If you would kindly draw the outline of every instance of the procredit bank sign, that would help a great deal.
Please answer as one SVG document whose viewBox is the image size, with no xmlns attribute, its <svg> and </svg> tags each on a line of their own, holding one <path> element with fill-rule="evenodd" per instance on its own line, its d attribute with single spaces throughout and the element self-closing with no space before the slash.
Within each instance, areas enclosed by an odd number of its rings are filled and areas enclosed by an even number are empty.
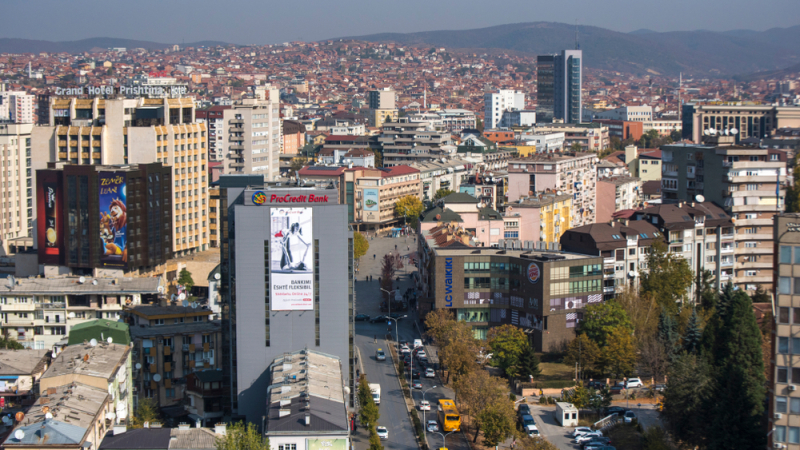
<svg viewBox="0 0 800 450">
<path fill-rule="evenodd" d="M 65 88 L 58 87 L 54 89 L 57 96 L 106 95 L 113 95 L 116 93 L 123 95 L 180 96 L 187 94 L 187 90 L 186 86 L 121 86 L 117 88 L 113 86 L 102 85 L 100 86 L 85 86 Z"/>
</svg>

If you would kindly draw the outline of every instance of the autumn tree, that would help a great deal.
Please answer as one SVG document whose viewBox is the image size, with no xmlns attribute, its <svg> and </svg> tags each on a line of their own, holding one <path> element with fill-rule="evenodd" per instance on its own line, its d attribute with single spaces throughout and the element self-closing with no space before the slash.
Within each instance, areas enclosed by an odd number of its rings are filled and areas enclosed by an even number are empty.
<svg viewBox="0 0 800 450">
<path fill-rule="evenodd" d="M 639 343 L 639 360 L 641 364 L 649 369 L 656 383 L 663 378 L 669 367 L 670 359 L 666 353 L 664 347 L 655 334 L 648 336 Z"/>
<path fill-rule="evenodd" d="M 360 377 L 358 386 L 357 395 L 360 408 L 359 411 L 359 418 L 361 423 L 370 430 L 374 429 L 380 416 L 379 409 L 375 403 L 366 376 L 362 374 Z"/>
<path fill-rule="evenodd" d="M 614 300 L 609 300 L 604 302 L 589 304 L 583 310 L 583 319 L 580 323 L 578 332 L 585 335 L 600 347 L 604 347 L 607 341 L 607 337 L 616 329 L 625 329 L 630 333 L 633 329 L 630 319 L 625 311 L 619 303 Z"/>
<path fill-rule="evenodd" d="M 628 375 L 632 372 L 635 365 L 637 356 L 636 349 L 629 329 L 622 327 L 617 327 L 607 336 L 607 344 L 603 349 L 602 354 L 605 365 L 615 376 L 622 377 Z"/>
<path fill-rule="evenodd" d="M 507 396 L 495 398 L 481 410 L 476 417 L 476 429 L 483 430 L 484 440 L 484 444 L 488 447 L 496 446 L 502 442 L 513 434 L 516 420 L 516 416 L 513 402 Z"/>
<path fill-rule="evenodd" d="M 595 370 L 598 362 L 602 357 L 601 348 L 585 334 L 578 334 L 568 345 L 566 354 L 564 358 L 564 363 L 570 366 L 574 366 L 577 364 L 581 371 L 586 371 L 587 369 L 591 372 Z"/>
<path fill-rule="evenodd" d="M 143 398 L 140 399 L 134 412 L 132 423 L 132 428 L 143 428 L 145 423 L 160 422 L 160 416 L 157 402 L 152 398 Z"/>
<path fill-rule="evenodd" d="M 517 371 L 520 359 L 520 357 L 528 345 L 527 335 L 518 327 L 508 324 L 497 327 L 492 327 L 487 334 L 487 342 L 492 351 L 491 365 L 502 370 L 504 374 L 510 378 L 517 376 Z"/>
<path fill-rule="evenodd" d="M 216 439 L 215 444 L 216 450 L 270 450 L 269 440 L 265 438 L 259 432 L 256 425 L 252 423 L 238 422 L 226 426 L 226 432 L 224 436 Z"/>
<path fill-rule="evenodd" d="M 380 283 L 383 290 L 381 292 L 384 300 L 388 302 L 394 299 L 389 297 L 389 292 L 393 292 L 394 278 L 397 268 L 397 264 L 396 257 L 392 254 L 385 254 L 382 260 L 381 267 L 381 276 Z"/>
<path fill-rule="evenodd" d="M 465 374 L 457 380 L 454 384 L 457 399 L 462 413 L 468 416 L 476 419 L 484 409 L 496 399 L 503 398 L 508 399 L 505 389 L 505 382 L 501 379 L 491 375 L 486 370 L 474 370 Z M 476 430 L 475 441 L 480 430 L 480 424 L 476 422 Z"/>
<path fill-rule="evenodd" d="M 362 233 L 358 232 L 354 232 L 353 248 L 353 257 L 357 260 L 364 256 L 367 252 L 369 248 L 369 242 Z"/>
<path fill-rule="evenodd" d="M 420 215 L 424 209 L 424 205 L 417 195 L 409 195 L 399 199 L 395 204 L 394 211 L 395 215 L 404 219 L 405 222 L 415 228 Z"/>
<path fill-rule="evenodd" d="M 435 202 L 455 192 L 451 190 L 446 188 L 440 188 L 435 192 L 433 200 Z"/>
<path fill-rule="evenodd" d="M 447 376 L 445 382 L 449 382 L 449 378 L 452 373 L 456 379 L 473 371 L 476 367 L 475 359 L 478 352 L 478 346 L 471 327 L 465 322 L 456 320 L 450 312 L 444 309 L 439 309 L 431 312 L 426 316 L 425 322 L 429 332 L 439 348 L 439 358 L 442 364 L 442 370 L 447 369 Z"/>
<path fill-rule="evenodd" d="M 678 311 L 678 303 L 683 301 L 693 280 L 693 276 L 687 260 L 676 254 L 670 253 L 664 243 L 656 241 L 647 257 L 648 271 L 642 274 L 640 283 L 641 293 L 653 295 L 662 310 L 673 314 Z"/>
<path fill-rule="evenodd" d="M 627 288 L 615 296 L 615 300 L 622 308 L 630 319 L 634 338 L 638 342 L 647 336 L 654 333 L 657 326 L 660 309 L 657 302 L 652 294 L 648 293 L 639 294 L 635 289 Z"/>
</svg>

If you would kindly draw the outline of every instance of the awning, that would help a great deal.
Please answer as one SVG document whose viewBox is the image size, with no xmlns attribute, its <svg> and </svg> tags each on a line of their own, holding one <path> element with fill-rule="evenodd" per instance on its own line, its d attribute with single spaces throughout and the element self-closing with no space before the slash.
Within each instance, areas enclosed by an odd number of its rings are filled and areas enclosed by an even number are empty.
<svg viewBox="0 0 800 450">
<path fill-rule="evenodd" d="M 17 375 L 0 375 L 0 380 L 16 380 L 20 377 Z"/>
</svg>

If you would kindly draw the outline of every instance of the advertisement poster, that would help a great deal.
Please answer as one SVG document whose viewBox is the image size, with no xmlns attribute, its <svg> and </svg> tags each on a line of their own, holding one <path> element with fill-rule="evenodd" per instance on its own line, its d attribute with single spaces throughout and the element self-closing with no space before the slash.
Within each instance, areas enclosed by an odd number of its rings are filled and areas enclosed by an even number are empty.
<svg viewBox="0 0 800 450">
<path fill-rule="evenodd" d="M 128 258 L 127 235 L 126 174 L 119 172 L 99 172 L 99 200 L 100 222 L 101 255 L 100 261 L 103 266 L 110 267 L 126 267 Z"/>
<path fill-rule="evenodd" d="M 364 211 L 379 211 L 379 194 L 378 189 L 364 189 Z"/>
<path fill-rule="evenodd" d="M 271 214 L 270 232 L 271 236 L 270 249 L 270 303 L 272 311 L 313 310 L 314 287 L 313 268 L 313 247 L 312 208 L 272 208 Z"/>
<path fill-rule="evenodd" d="M 52 255 L 59 255 L 59 244 L 58 239 L 59 235 L 57 225 L 57 216 L 58 212 L 57 197 L 57 188 L 58 184 L 55 182 L 43 182 L 44 207 L 45 215 L 45 254 Z"/>
</svg>

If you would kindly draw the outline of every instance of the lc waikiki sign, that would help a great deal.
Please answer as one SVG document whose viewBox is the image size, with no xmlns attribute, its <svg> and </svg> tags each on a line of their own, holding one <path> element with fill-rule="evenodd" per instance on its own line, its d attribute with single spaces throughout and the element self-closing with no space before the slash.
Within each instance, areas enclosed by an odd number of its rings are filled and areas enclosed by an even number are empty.
<svg viewBox="0 0 800 450">
<path fill-rule="evenodd" d="M 453 272 L 453 262 L 452 258 L 447 257 L 449 258 L 445 258 L 445 306 L 452 309 L 453 303 Z"/>
</svg>

